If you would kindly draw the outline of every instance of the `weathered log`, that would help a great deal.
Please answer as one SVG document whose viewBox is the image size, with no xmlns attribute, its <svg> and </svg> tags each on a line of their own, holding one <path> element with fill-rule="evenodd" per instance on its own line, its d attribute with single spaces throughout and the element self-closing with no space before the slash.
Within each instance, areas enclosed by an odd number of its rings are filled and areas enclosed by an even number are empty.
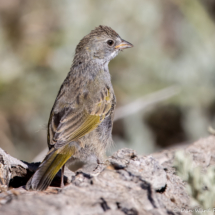
<svg viewBox="0 0 215 215">
<path fill-rule="evenodd" d="M 52 185 L 45 192 L 30 191 L 26 191 L 24 185 L 40 163 L 29 163 L 20 161 L 12 157 L 0 149 L 0 187 L 2 192 L 0 194 L 0 214 L 10 214 L 14 215 L 23 214 L 53 214 L 68 214 L 81 215 L 106 214 L 120 215 L 127 214 L 131 215 L 154 214 L 184 214 L 179 211 L 185 209 L 189 210 L 189 197 L 186 191 L 184 183 L 175 173 L 173 166 L 173 162 L 175 150 L 169 150 L 148 156 L 141 156 L 136 154 L 136 152 L 130 149 L 121 149 L 109 158 L 105 164 L 99 164 L 95 170 L 91 173 L 86 173 L 81 170 L 75 173 L 67 169 L 64 178 L 68 185 L 62 189 L 53 186 L 59 186 L 60 175 L 56 176 Z M 196 143 L 187 148 L 186 151 L 191 154 L 196 165 L 206 168 L 215 163 L 214 155 L 215 153 L 215 137 L 211 136 Z"/>
</svg>

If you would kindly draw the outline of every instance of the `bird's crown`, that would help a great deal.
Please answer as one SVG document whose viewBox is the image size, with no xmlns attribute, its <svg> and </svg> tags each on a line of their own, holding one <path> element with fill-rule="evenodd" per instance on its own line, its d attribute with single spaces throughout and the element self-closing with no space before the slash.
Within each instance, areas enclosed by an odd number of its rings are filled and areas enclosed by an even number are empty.
<svg viewBox="0 0 215 215">
<path fill-rule="evenodd" d="M 111 28 L 107 26 L 100 25 L 93 30 L 80 41 L 76 48 L 76 53 L 81 51 L 86 45 L 91 40 L 96 37 L 104 37 L 115 38 L 119 37 L 120 39 L 120 36 Z"/>
<path fill-rule="evenodd" d="M 101 26 L 96 27 L 95 29 L 91 31 L 89 35 L 92 36 L 90 37 L 97 36 L 106 35 L 110 37 L 119 37 L 118 33 L 117 33 L 111 28 L 107 26 L 99 25 Z"/>
</svg>

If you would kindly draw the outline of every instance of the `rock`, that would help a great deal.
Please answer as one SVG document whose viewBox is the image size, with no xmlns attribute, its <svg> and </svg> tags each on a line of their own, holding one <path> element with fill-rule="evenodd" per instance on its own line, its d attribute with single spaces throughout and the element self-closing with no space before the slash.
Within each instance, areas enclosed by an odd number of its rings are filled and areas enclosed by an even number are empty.
<svg viewBox="0 0 215 215">
<path fill-rule="evenodd" d="M 155 160 L 152 156 L 137 156 L 136 152 L 134 150 L 128 149 L 123 149 L 118 151 L 109 159 L 109 160 L 112 165 L 117 169 L 124 169 L 131 174 L 141 178 L 141 179 L 146 181 L 151 184 L 154 189 L 158 191 L 166 187 L 166 173 L 164 169 L 159 163 L 159 162 Z"/>
<path fill-rule="evenodd" d="M 33 173 L 36 169 L 39 163 L 30 164 L 13 158 L 0 149 L 0 180 L 2 191 L 0 194 L 0 214 L 8 214 L 12 215 L 25 214 L 51 214 L 92 215 L 96 214 L 119 215 L 151 215 L 184 214 L 183 211 L 187 211 L 190 209 L 189 202 L 189 197 L 186 191 L 184 182 L 176 175 L 173 166 L 174 155 L 176 150 L 168 150 L 147 156 L 138 155 L 134 150 L 128 149 L 121 149 L 108 158 L 106 164 L 99 164 L 95 171 L 91 174 L 80 170 L 74 173 L 67 169 L 65 175 L 65 181 L 69 184 L 62 189 L 51 186 L 44 192 L 30 191 L 26 191 L 23 184 Z M 186 152 L 191 154 L 196 165 L 206 168 L 215 163 L 214 155 L 215 153 L 215 137 L 211 137 L 201 140 L 185 149 Z M 54 179 L 54 185 L 59 184 L 59 174 Z M 13 188 L 15 183 L 18 188 Z M 22 183 L 20 183 L 20 178 L 22 178 Z M 186 212 L 187 215 L 192 213 Z"/>
</svg>

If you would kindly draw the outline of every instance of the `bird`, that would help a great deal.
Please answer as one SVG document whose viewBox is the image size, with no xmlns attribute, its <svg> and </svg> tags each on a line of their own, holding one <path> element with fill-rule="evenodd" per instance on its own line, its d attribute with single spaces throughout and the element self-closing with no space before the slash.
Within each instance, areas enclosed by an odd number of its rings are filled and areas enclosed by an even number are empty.
<svg viewBox="0 0 215 215">
<path fill-rule="evenodd" d="M 48 130 L 47 139 L 49 151 L 34 174 L 28 181 L 26 185 L 26 190 L 37 190 L 41 191 L 46 190 L 51 183 L 57 173 L 61 168 L 61 183 L 60 188 L 64 187 L 63 177 L 65 164 L 78 163 L 88 164 L 93 163 L 98 163 L 103 160 L 106 150 L 112 143 L 112 132 L 114 112 L 116 105 L 116 98 L 112 84 L 108 66 L 109 62 L 118 55 L 119 52 L 125 49 L 133 47 L 133 45 L 119 36 L 111 27 L 100 25 L 93 30 L 82 39 L 77 46 L 71 68 L 66 78 L 60 88 L 50 114 L 48 125 Z"/>
</svg>

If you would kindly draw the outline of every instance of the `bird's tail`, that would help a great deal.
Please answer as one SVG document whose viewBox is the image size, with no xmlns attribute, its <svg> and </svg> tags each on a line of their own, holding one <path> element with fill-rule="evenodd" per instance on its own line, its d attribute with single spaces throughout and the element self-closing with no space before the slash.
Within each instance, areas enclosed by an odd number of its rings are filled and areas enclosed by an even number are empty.
<svg viewBox="0 0 215 215">
<path fill-rule="evenodd" d="M 75 152 L 75 145 L 71 146 L 68 144 L 58 149 L 52 148 L 49 152 L 37 170 L 34 174 L 29 180 L 26 185 L 26 189 L 29 190 L 45 190 L 51 183 L 55 176 L 61 168 L 66 162 Z"/>
</svg>

